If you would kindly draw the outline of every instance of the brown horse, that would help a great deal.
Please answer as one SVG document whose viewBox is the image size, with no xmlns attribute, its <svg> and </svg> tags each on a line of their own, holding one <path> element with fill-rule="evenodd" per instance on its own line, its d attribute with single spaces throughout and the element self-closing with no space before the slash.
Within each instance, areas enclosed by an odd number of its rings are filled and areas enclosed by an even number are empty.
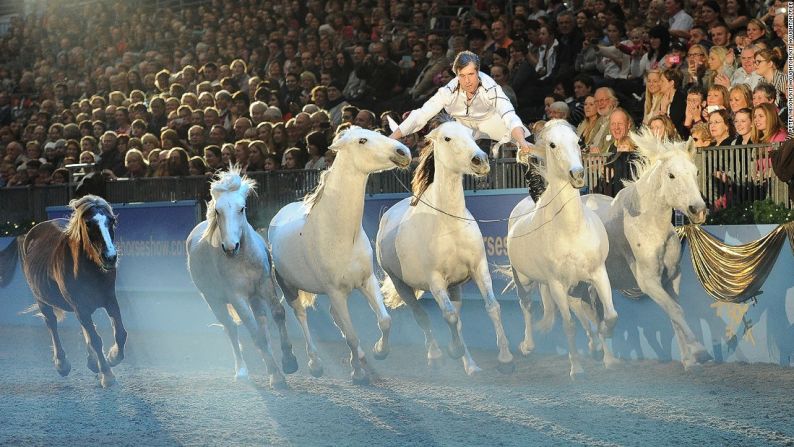
<svg viewBox="0 0 794 447">
<path fill-rule="evenodd" d="M 99 375 L 100 382 L 103 387 L 109 387 L 116 382 L 110 367 L 117 365 L 123 358 L 127 334 L 124 328 L 115 292 L 117 254 L 114 244 L 114 230 L 116 218 L 110 205 L 98 196 L 89 195 L 72 201 L 68 205 L 74 211 L 69 219 L 56 219 L 37 224 L 23 237 L 18 238 L 18 243 L 13 243 L 0 254 L 0 277 L 6 282 L 13 274 L 16 257 L 20 256 L 27 281 L 36 301 L 32 311 L 37 305 L 51 334 L 54 354 L 53 359 L 57 371 L 63 376 L 70 374 L 71 366 L 61 345 L 57 330 L 57 321 L 62 320 L 65 312 L 74 312 L 82 328 L 88 350 L 87 367 Z M 101 307 L 105 308 L 113 326 L 115 342 L 106 359 L 102 349 L 102 341 L 92 321 L 92 312 Z"/>
</svg>

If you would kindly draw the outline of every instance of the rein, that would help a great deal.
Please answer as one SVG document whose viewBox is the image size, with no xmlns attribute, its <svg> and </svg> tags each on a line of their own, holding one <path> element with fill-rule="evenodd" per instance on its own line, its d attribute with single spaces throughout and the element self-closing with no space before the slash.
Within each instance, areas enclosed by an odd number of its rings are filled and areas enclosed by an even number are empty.
<svg viewBox="0 0 794 447">
<path fill-rule="evenodd" d="M 512 217 L 497 219 L 477 219 L 460 216 L 449 213 L 434 206 L 427 202 L 421 196 L 415 196 L 412 192 L 400 179 L 392 170 L 392 173 L 399 184 L 409 193 L 411 198 L 413 198 L 434 210 L 447 216 L 464 221 L 482 223 L 490 223 L 509 222 L 507 221 L 518 219 L 547 206 L 565 189 L 564 187 L 559 190 L 548 204 L 538 207 L 537 206 L 530 211 L 526 213 Z M 518 237 L 526 236 L 546 225 L 552 221 L 550 220 L 545 222 L 531 231 Z M 552 219 L 562 212 L 565 207 L 572 199 L 569 199 L 552 217 Z M 565 184 L 570 186 L 570 182 Z"/>
</svg>

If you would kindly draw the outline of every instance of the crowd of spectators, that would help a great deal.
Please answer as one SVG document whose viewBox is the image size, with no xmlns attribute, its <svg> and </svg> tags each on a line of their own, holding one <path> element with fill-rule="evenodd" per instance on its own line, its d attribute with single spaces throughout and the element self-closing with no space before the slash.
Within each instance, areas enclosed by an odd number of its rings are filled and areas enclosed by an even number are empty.
<svg viewBox="0 0 794 447">
<path fill-rule="evenodd" d="M 692 138 L 698 146 L 761 143 L 786 139 L 786 4 L 721 0 L 587 0 L 565 3 L 560 0 L 498 1 L 415 0 L 197 1 L 181 9 L 148 9 L 143 1 L 87 1 L 75 6 L 64 0 L 47 2 L 44 10 L 13 18 L 0 43 L 0 186 L 60 184 L 68 180 L 67 164 L 90 163 L 111 178 L 211 174 L 235 161 L 246 171 L 326 168 L 334 161 L 329 145 L 340 126 L 354 125 L 384 130 L 389 115 L 398 121 L 405 112 L 418 107 L 454 76 L 449 67 L 456 53 L 467 48 L 480 56 L 483 70 L 500 85 L 528 127 L 552 118 L 565 119 L 578 128 L 584 151 L 617 154 L 634 150 L 627 132 L 642 123 L 671 140 Z M 403 141 L 415 151 L 419 137 L 411 134 Z"/>
</svg>

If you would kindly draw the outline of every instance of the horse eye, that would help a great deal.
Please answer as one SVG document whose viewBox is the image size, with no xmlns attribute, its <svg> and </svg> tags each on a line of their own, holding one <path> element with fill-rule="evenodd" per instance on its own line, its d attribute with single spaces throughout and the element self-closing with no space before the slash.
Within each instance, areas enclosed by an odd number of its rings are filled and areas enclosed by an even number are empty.
<svg viewBox="0 0 794 447">
<path fill-rule="evenodd" d="M 675 175 L 673 173 L 669 173 L 668 176 L 671 179 L 675 179 Z"/>
<path fill-rule="evenodd" d="M 444 140 L 447 142 L 451 141 L 451 138 L 447 136 L 448 137 L 444 137 Z"/>
<path fill-rule="evenodd" d="M 556 144 L 553 142 L 551 142 L 549 146 L 553 149 L 556 148 Z"/>
<path fill-rule="evenodd" d="M 359 140 L 359 144 L 365 144 L 367 141 L 367 139 L 365 138 L 360 138 Z"/>
</svg>

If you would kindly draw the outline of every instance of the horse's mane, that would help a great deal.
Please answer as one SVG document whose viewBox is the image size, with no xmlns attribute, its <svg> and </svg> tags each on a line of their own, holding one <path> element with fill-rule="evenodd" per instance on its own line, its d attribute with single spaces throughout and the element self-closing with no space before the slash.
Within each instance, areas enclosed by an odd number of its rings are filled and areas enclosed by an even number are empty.
<svg viewBox="0 0 794 447">
<path fill-rule="evenodd" d="M 411 206 L 415 206 L 419 201 L 421 197 L 434 180 L 435 166 L 433 137 L 435 132 L 431 131 L 425 138 L 425 145 L 420 154 L 420 159 L 411 183 L 413 197 L 410 204 Z M 430 122 L 430 127 L 434 129 L 447 122 L 455 121 L 453 117 L 445 113 L 440 113 L 433 118 Z"/>
<path fill-rule="evenodd" d="M 108 216 L 113 216 L 113 211 L 109 204 L 99 196 L 89 195 L 70 201 L 69 206 L 74 210 L 66 225 L 62 230 L 53 222 L 53 230 L 39 232 L 37 243 L 39 249 L 33 250 L 23 250 L 26 260 L 24 264 L 31 279 L 30 286 L 35 295 L 41 296 L 40 286 L 44 284 L 47 276 L 51 276 L 63 296 L 68 299 L 69 295 L 65 283 L 65 260 L 67 253 L 71 255 L 73 264 L 72 269 L 73 276 L 77 278 L 79 271 L 80 256 L 81 252 L 91 261 L 101 267 L 102 263 L 101 256 L 96 247 L 90 240 L 84 218 L 91 209 L 98 208 Z"/>
<path fill-rule="evenodd" d="M 333 168 L 333 164 L 331 167 L 323 171 L 320 175 L 317 186 L 311 191 L 305 195 L 303 200 L 305 208 L 307 208 L 310 212 L 322 196 L 326 185 L 326 178 L 329 173 Z"/>
<path fill-rule="evenodd" d="M 649 128 L 644 127 L 638 132 L 631 132 L 631 138 L 637 146 L 636 152 L 638 156 L 635 160 L 633 174 L 632 178 L 623 180 L 625 186 L 635 183 L 641 178 L 649 173 L 653 168 L 657 161 L 662 162 L 681 155 L 686 156 L 687 142 L 675 142 L 667 140 L 661 140 L 656 137 Z"/>
<path fill-rule="evenodd" d="M 233 165 L 228 171 L 219 173 L 215 177 L 210 186 L 210 190 L 212 198 L 208 204 L 206 213 L 207 227 L 202 235 L 201 239 L 210 238 L 215 232 L 217 228 L 217 214 L 215 211 L 216 197 L 222 193 L 240 191 L 246 198 L 251 192 L 255 193 L 256 181 L 241 174 L 241 167 L 238 165 Z"/>
</svg>

